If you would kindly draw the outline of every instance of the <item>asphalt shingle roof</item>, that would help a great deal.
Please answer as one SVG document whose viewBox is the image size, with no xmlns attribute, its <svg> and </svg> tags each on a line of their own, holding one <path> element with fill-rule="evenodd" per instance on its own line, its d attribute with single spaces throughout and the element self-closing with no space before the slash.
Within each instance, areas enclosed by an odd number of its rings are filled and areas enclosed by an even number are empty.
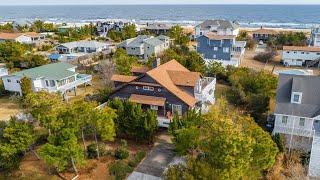
<svg viewBox="0 0 320 180">
<path fill-rule="evenodd" d="M 209 28 L 211 26 L 218 26 L 219 29 L 228 29 L 226 28 L 236 29 L 240 27 L 240 26 L 237 22 L 233 22 L 226 20 L 205 20 L 204 22 L 198 25 L 199 26 L 204 29 L 207 28 Z"/>
<path fill-rule="evenodd" d="M 279 79 L 277 91 L 276 101 L 276 105 L 275 114 L 283 114 L 296 116 L 303 117 L 309 117 L 311 118 L 320 115 L 320 77 L 318 76 L 295 75 L 289 74 L 280 74 Z M 301 92 L 302 94 L 301 104 L 291 103 L 291 96 L 292 92 Z"/>
<path fill-rule="evenodd" d="M 29 69 L 14 73 L 11 75 L 23 77 L 24 76 L 31 78 L 42 78 L 44 77 L 53 80 L 58 80 L 72 76 L 78 73 L 69 70 L 67 69 L 73 68 L 76 66 L 67 63 L 59 62 L 60 63 L 56 63 L 40 66 L 35 68 Z"/>
</svg>

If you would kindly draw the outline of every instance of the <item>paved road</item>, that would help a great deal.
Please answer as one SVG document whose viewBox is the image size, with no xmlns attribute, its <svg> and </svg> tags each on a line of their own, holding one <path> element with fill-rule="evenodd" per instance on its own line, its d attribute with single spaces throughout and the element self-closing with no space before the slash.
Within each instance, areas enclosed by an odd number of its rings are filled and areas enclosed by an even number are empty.
<svg viewBox="0 0 320 180">
<path fill-rule="evenodd" d="M 140 163 L 136 169 L 128 178 L 128 180 L 143 179 L 162 179 L 159 177 L 161 177 L 165 169 L 168 165 L 174 158 L 175 157 L 174 148 L 173 144 L 172 144 L 170 136 L 166 134 L 162 134 L 160 135 L 159 135 L 154 147 L 153 148 L 148 154 L 146 158 Z"/>
</svg>

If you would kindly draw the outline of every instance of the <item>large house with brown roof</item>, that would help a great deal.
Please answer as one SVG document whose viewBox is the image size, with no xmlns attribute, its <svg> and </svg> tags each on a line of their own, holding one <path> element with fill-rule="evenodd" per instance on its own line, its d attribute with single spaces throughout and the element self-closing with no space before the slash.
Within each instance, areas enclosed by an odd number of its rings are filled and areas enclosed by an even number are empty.
<svg viewBox="0 0 320 180">
<path fill-rule="evenodd" d="M 316 47 L 312 46 L 311 47 L 305 46 L 283 46 L 282 59 L 284 65 L 287 66 L 310 66 L 319 65 L 320 57 L 320 47 Z"/>
<path fill-rule="evenodd" d="M 169 127 L 170 120 L 175 113 L 182 115 L 190 109 L 195 108 L 203 112 L 207 111 L 209 106 L 215 103 L 215 98 L 214 93 L 215 89 L 216 79 L 212 77 L 202 77 L 200 73 L 196 72 L 191 72 L 175 60 L 173 60 L 161 65 L 156 65 L 155 68 L 149 70 L 146 68 L 133 68 L 133 76 L 117 75 L 113 75 L 111 80 L 114 82 L 115 88 L 114 92 L 109 96 L 112 98 L 118 98 L 127 100 L 141 104 L 144 109 L 152 109 L 157 111 L 159 126 L 164 127 Z"/>
<path fill-rule="evenodd" d="M 5 41 L 12 41 L 19 42 L 25 44 L 35 44 L 40 42 L 44 40 L 45 39 L 45 35 L 40 34 L 35 32 L 28 32 L 24 33 L 0 33 L 0 42 Z"/>
</svg>

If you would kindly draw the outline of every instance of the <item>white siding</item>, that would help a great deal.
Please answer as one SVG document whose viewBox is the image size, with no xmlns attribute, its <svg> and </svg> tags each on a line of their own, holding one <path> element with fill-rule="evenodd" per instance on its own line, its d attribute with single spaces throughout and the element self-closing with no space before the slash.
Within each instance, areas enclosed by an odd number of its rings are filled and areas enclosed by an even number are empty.
<svg viewBox="0 0 320 180">
<path fill-rule="evenodd" d="M 282 58 L 285 65 L 286 63 L 291 66 L 302 66 L 305 61 L 307 60 L 311 61 L 316 59 L 320 57 L 320 52 L 316 52 L 298 51 L 285 51 L 285 49 L 282 53 Z"/>
<path fill-rule="evenodd" d="M 291 134 L 308 137 L 312 136 L 313 130 L 313 125 L 314 119 L 310 118 L 305 118 L 304 126 L 299 125 L 300 119 L 305 117 L 299 117 L 295 116 L 285 115 L 276 114 L 275 119 L 274 131 L 273 133 Z M 282 122 L 283 116 L 288 116 L 287 123 L 284 123 Z"/>
</svg>

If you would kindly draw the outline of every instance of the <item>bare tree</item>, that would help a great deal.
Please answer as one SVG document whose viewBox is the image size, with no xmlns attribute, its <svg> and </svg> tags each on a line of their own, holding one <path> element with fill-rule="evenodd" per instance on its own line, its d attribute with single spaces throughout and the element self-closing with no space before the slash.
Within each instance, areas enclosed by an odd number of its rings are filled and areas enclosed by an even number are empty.
<svg viewBox="0 0 320 180">
<path fill-rule="evenodd" d="M 100 74 L 101 78 L 102 78 L 105 85 L 111 87 L 113 86 L 113 82 L 111 80 L 112 75 L 115 73 L 115 64 L 110 60 L 104 60 L 106 61 L 102 61 L 99 65 L 98 70 Z"/>
</svg>

